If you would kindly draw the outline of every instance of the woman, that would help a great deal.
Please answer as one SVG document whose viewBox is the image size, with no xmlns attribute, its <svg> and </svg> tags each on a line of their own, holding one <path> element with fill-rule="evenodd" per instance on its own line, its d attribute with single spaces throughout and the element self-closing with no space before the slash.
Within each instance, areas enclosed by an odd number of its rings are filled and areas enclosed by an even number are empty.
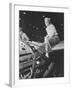
<svg viewBox="0 0 72 90">
<path fill-rule="evenodd" d="M 47 34 L 44 39 L 44 40 L 46 44 L 45 48 L 46 50 L 46 56 L 49 57 L 48 52 L 53 46 L 59 42 L 59 39 L 58 34 L 54 25 L 51 23 L 50 18 L 46 17 L 44 20 L 46 26 L 46 30 Z"/>
<path fill-rule="evenodd" d="M 19 37 L 21 41 L 26 42 L 24 41 L 29 41 L 29 39 L 27 35 L 25 35 L 27 34 L 23 32 L 21 26 L 19 29 Z"/>
</svg>

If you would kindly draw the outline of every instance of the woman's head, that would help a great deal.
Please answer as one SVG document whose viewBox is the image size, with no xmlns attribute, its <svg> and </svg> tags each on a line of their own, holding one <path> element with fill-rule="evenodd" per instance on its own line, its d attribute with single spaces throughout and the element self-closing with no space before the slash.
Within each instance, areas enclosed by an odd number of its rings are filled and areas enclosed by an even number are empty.
<svg viewBox="0 0 72 90">
<path fill-rule="evenodd" d="M 48 26 L 50 23 L 50 18 L 46 17 L 45 17 L 44 21 L 46 26 Z"/>
</svg>

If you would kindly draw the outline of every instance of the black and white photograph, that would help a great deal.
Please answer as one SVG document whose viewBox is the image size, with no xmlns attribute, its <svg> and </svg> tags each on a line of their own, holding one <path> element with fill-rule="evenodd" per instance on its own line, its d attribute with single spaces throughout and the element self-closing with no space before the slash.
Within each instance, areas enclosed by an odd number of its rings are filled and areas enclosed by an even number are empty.
<svg viewBox="0 0 72 90">
<path fill-rule="evenodd" d="M 53 12 L 39 11 L 23 10 L 19 10 L 19 78 L 20 80 L 27 79 L 34 79 L 38 78 L 36 79 L 47 78 L 57 78 L 64 77 L 64 13 L 62 12 Z"/>
</svg>

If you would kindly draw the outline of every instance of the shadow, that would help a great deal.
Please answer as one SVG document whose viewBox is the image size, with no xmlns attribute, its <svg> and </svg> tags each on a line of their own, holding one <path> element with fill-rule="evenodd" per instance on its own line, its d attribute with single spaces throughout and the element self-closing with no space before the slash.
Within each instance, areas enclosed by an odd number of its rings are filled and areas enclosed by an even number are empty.
<svg viewBox="0 0 72 90">
<path fill-rule="evenodd" d="M 6 86 L 11 87 L 10 84 L 6 83 L 5 84 Z"/>
</svg>

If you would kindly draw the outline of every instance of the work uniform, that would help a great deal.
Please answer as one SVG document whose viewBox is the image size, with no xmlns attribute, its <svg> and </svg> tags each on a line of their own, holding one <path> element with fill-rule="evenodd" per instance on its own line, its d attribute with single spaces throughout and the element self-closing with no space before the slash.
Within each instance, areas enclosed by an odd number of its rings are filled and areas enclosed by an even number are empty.
<svg viewBox="0 0 72 90">
<path fill-rule="evenodd" d="M 54 25 L 52 24 L 51 24 L 47 26 L 46 29 L 47 34 L 45 38 L 46 47 L 45 45 L 46 52 L 48 55 L 48 51 L 55 45 L 59 42 L 59 39 L 58 34 Z"/>
</svg>

